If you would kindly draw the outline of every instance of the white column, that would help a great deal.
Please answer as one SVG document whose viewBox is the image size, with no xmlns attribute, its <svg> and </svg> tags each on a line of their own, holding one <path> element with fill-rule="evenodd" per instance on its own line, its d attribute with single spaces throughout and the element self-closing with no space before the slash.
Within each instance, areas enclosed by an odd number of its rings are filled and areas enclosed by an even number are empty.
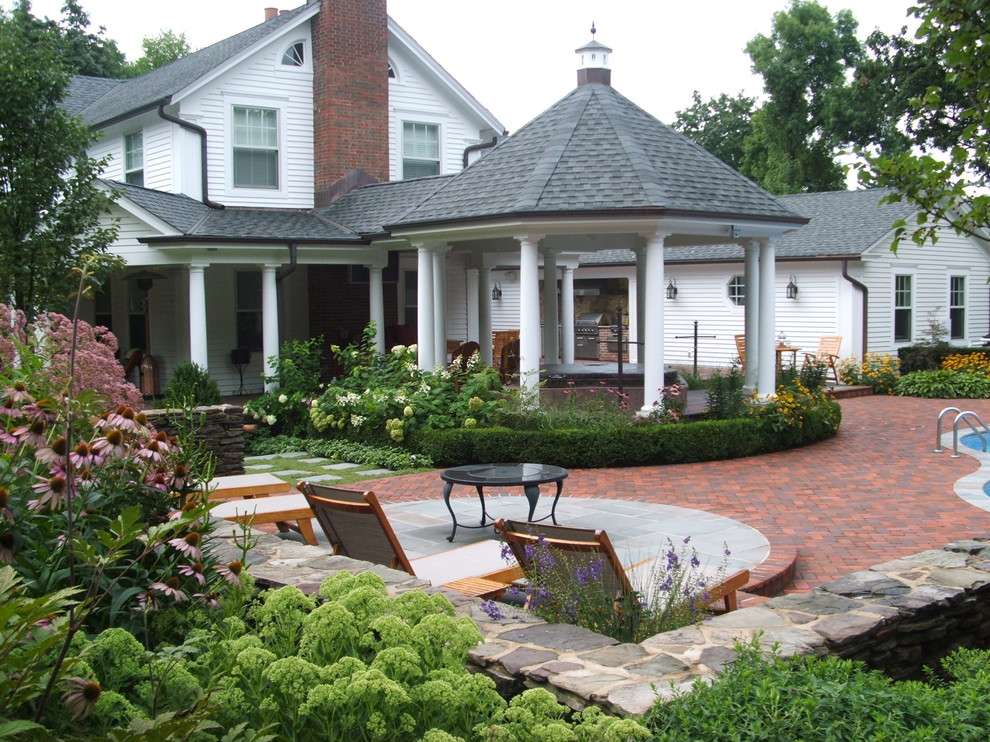
<svg viewBox="0 0 990 742">
<path fill-rule="evenodd" d="M 262 268 L 262 339 L 265 375 L 272 376 L 275 372 L 275 367 L 271 364 L 270 359 L 278 356 L 279 348 L 277 285 L 277 271 L 280 265 L 265 264 Z M 266 386 L 266 391 L 271 391 L 276 385 L 270 381 Z"/>
<path fill-rule="evenodd" d="M 667 233 L 658 232 L 648 237 L 644 253 L 647 288 L 645 292 L 645 304 L 644 343 L 642 350 L 644 377 L 644 402 L 642 410 L 645 414 L 651 411 L 655 404 L 662 401 L 661 391 L 664 386 L 664 267 L 664 244 Z"/>
<path fill-rule="evenodd" d="M 760 262 L 759 251 L 760 245 L 758 241 L 753 240 L 746 243 L 745 248 L 745 262 L 744 275 L 745 295 L 744 316 L 745 350 L 746 358 L 744 378 L 744 387 L 749 391 L 755 390 L 757 386 L 757 375 L 760 362 L 758 351 L 760 334 L 759 327 L 759 311 L 760 281 L 759 266 Z"/>
<path fill-rule="evenodd" d="M 543 352 L 544 362 L 548 364 L 558 364 L 560 355 L 559 348 L 559 330 L 556 251 L 548 249 L 544 251 L 543 270 L 544 283 L 543 288 L 543 322 L 544 326 L 543 339 Z"/>
<path fill-rule="evenodd" d="M 569 364 L 574 364 L 574 333 L 575 321 L 574 298 L 574 267 L 565 264 L 562 268 L 561 294 L 562 356 L 562 363 Z"/>
<path fill-rule="evenodd" d="M 629 322 L 628 333 L 628 351 L 630 363 L 638 363 L 640 355 L 639 345 L 637 343 L 639 336 L 639 298 L 638 289 L 639 283 L 636 277 L 634 276 L 629 278 L 628 283 L 628 301 L 629 303 L 627 317 Z"/>
<path fill-rule="evenodd" d="M 445 256 L 450 247 L 440 246 L 433 249 L 433 309 L 435 333 L 434 360 L 435 365 L 443 367 L 447 366 L 447 353 L 446 349 L 447 331 L 446 282 L 446 261 Z"/>
<path fill-rule="evenodd" d="M 383 280 L 383 268 L 379 266 L 368 265 L 369 277 L 369 318 L 375 325 L 375 348 L 380 355 L 386 353 L 384 329 L 385 322 Z"/>
<path fill-rule="evenodd" d="M 189 347 L 190 361 L 208 371 L 207 316 L 205 278 L 205 270 L 207 264 L 195 264 L 190 264 L 188 277 L 189 281 L 188 293 L 189 305 Z"/>
<path fill-rule="evenodd" d="M 465 270 L 466 285 L 467 317 L 467 336 L 466 340 L 479 342 L 480 335 L 479 308 L 480 303 L 479 292 L 479 272 L 478 268 L 470 267 Z"/>
<path fill-rule="evenodd" d="M 481 347 L 481 359 L 487 365 L 491 366 L 493 359 L 492 334 L 491 269 L 486 265 L 482 265 L 478 272 L 479 320 L 477 340 Z"/>
<path fill-rule="evenodd" d="M 642 342 L 645 336 L 646 292 L 647 288 L 645 252 L 642 246 L 634 247 L 634 252 L 636 256 L 636 316 L 636 333 L 634 339 L 640 342 L 637 346 L 638 357 L 642 360 L 643 346 Z M 630 315 L 632 318 L 632 304 L 630 298 Z M 665 291 L 666 287 L 659 287 Z M 629 332 L 632 333 L 632 327 Z"/>
<path fill-rule="evenodd" d="M 421 369 L 432 370 L 435 364 L 435 339 L 433 279 L 434 275 L 432 250 L 427 246 L 420 244 L 417 248 L 417 326 L 418 364 Z"/>
<path fill-rule="evenodd" d="M 760 248 L 759 267 L 760 280 L 758 353 L 759 365 L 757 384 L 757 392 L 760 397 L 769 397 L 776 392 L 776 356 L 774 344 L 775 332 L 775 255 L 776 239 L 771 238 L 761 242 Z"/>
<path fill-rule="evenodd" d="M 523 393 L 524 404 L 539 405 L 538 393 L 540 352 L 539 273 L 538 236 L 527 235 L 518 238 L 520 245 L 520 389 Z"/>
</svg>

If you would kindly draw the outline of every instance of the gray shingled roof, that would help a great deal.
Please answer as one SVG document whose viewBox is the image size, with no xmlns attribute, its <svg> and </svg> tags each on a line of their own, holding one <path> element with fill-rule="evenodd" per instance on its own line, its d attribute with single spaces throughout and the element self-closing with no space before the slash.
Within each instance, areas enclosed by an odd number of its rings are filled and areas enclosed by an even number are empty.
<svg viewBox="0 0 990 742">
<path fill-rule="evenodd" d="M 131 80 L 109 81 L 101 95 L 93 97 L 97 91 L 92 78 L 75 79 L 69 87 L 63 106 L 72 113 L 81 116 L 86 124 L 96 127 L 131 113 L 139 111 L 169 100 L 171 96 L 222 65 L 241 52 L 293 21 L 312 6 L 305 4 L 298 8 L 284 12 L 272 19 Z"/>
<path fill-rule="evenodd" d="M 574 215 L 581 212 L 714 215 L 801 223 L 801 219 L 765 191 L 680 134 L 672 130 L 607 85 L 589 84 L 579 87 L 462 172 L 449 179 L 435 194 L 400 220 L 402 225 L 473 220 L 510 216 Z"/>
<path fill-rule="evenodd" d="M 261 240 L 283 242 L 362 242 L 362 236 L 311 211 L 299 210 L 275 210 L 240 208 L 215 209 L 182 194 L 171 194 L 112 181 L 105 181 L 112 187 L 122 192 L 124 196 L 172 226 L 182 235 L 181 239 L 188 241 L 198 240 L 245 241 Z"/>
<path fill-rule="evenodd" d="M 412 209 L 432 195 L 454 176 L 448 175 L 372 184 L 353 190 L 329 207 L 317 211 L 321 216 L 361 234 L 370 235 L 388 234 L 384 225 L 399 222 Z"/>
<path fill-rule="evenodd" d="M 895 220 L 910 218 L 917 209 L 904 201 L 880 205 L 879 200 L 890 193 L 890 189 L 863 190 L 810 193 L 779 196 L 778 200 L 793 211 L 811 220 L 805 227 L 785 234 L 778 243 L 776 253 L 777 259 L 808 258 L 853 255 L 860 255 L 890 232 Z M 743 261 L 744 248 L 735 244 L 674 247 L 666 253 L 666 263 L 696 262 Z M 580 256 L 580 265 L 635 264 L 635 253 L 625 250 L 606 250 Z"/>
</svg>

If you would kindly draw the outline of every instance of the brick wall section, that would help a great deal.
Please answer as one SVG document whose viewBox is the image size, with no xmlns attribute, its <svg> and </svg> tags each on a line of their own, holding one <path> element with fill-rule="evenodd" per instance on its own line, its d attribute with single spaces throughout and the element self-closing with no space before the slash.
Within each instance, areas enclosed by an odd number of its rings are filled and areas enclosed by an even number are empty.
<svg viewBox="0 0 990 742">
<path fill-rule="evenodd" d="M 337 180 L 356 168 L 361 168 L 378 181 L 388 180 L 388 89 L 387 66 L 387 17 L 385 0 L 322 0 L 322 9 L 313 21 L 314 111 L 314 163 L 317 206 L 321 204 L 321 195 Z"/>
<path fill-rule="evenodd" d="M 196 408 L 198 430 L 196 437 L 216 459 L 216 476 L 224 476 L 244 473 L 244 433 L 243 426 L 246 421 L 242 406 L 224 404 L 222 405 Z M 181 414 L 176 410 L 157 409 L 145 411 L 151 425 L 157 430 L 166 432 L 170 435 L 176 435 L 180 427 L 173 421 Z"/>
</svg>

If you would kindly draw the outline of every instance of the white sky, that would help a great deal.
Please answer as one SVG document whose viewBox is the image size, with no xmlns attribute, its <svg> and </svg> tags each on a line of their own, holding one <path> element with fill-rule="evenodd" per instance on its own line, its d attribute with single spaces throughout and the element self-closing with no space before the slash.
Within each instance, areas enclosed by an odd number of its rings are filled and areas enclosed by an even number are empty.
<svg viewBox="0 0 990 742">
<path fill-rule="evenodd" d="M 614 49 L 610 60 L 613 87 L 665 123 L 672 123 L 675 112 L 691 105 L 691 92 L 697 88 L 705 100 L 721 93 L 758 95 L 762 90 L 761 79 L 752 75 L 744 47 L 756 34 L 770 34 L 773 12 L 789 7 L 788 0 L 615 0 L 502 0 L 495 4 L 467 0 L 388 0 L 388 13 L 512 132 L 566 95 L 576 84 L 577 55 L 573 51 L 589 40 L 592 20 L 597 25 L 597 40 Z M 264 21 L 264 8 L 276 0 L 168 0 L 79 0 L 95 28 L 102 26 L 131 62 L 142 55 L 141 40 L 166 29 L 185 34 L 194 51 Z M 913 0 L 818 0 L 833 13 L 848 7 L 859 22 L 859 36 L 864 39 L 875 27 L 892 34 L 904 25 L 917 26 L 906 14 Z M 33 13 L 58 19 L 63 0 L 33 0 Z M 292 0 L 285 8 L 298 7 L 304 0 Z M 0 5 L 8 9 L 13 0 L 0 0 Z"/>
</svg>

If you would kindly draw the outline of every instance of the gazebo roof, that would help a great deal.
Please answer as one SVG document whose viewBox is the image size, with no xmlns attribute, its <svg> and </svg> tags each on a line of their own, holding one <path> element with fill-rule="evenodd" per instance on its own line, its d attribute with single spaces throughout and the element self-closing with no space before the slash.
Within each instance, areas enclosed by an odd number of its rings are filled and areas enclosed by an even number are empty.
<svg viewBox="0 0 990 742">
<path fill-rule="evenodd" d="M 800 225 L 807 220 L 785 207 L 774 197 L 699 146 L 647 113 L 608 85 L 592 83 L 581 85 L 472 165 L 449 179 L 390 227 L 478 221 L 511 217 L 650 216 L 679 216 L 779 222 Z"/>
</svg>

